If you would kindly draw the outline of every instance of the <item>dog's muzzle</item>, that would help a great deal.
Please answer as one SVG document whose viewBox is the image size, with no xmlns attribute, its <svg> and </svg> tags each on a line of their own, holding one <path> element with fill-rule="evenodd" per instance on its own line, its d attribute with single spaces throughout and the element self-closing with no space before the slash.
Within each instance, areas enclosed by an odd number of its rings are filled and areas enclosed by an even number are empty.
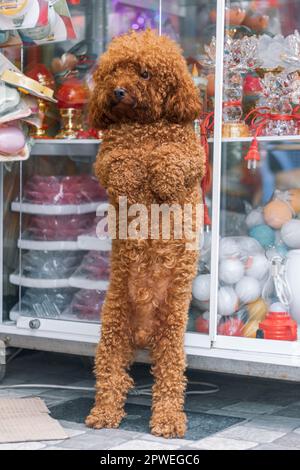
<svg viewBox="0 0 300 470">
<path fill-rule="evenodd" d="M 113 98 L 111 102 L 112 109 L 123 110 L 130 108 L 134 109 L 136 107 L 137 101 L 136 103 L 136 98 L 129 93 L 126 89 L 121 87 L 118 87 L 113 90 Z"/>
<path fill-rule="evenodd" d="M 126 96 L 127 92 L 126 89 L 122 88 L 115 88 L 114 91 L 114 95 L 115 99 L 119 102 L 123 100 Z"/>
</svg>

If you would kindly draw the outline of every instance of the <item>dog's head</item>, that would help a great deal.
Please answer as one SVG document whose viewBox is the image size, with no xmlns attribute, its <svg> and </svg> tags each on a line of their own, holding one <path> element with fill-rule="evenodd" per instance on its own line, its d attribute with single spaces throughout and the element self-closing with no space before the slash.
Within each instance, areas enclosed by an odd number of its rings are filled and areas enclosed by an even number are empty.
<svg viewBox="0 0 300 470">
<path fill-rule="evenodd" d="M 199 115 L 201 108 L 198 94 L 180 49 L 174 41 L 164 36 L 158 36 L 155 32 L 149 30 L 139 33 L 134 32 L 116 38 L 112 41 L 107 51 L 101 57 L 100 63 L 94 76 L 95 86 L 90 105 L 90 116 L 92 125 L 99 129 L 107 129 L 112 123 L 123 122 L 129 122 L 150 123 L 163 118 L 171 122 L 180 123 L 192 121 Z"/>
</svg>

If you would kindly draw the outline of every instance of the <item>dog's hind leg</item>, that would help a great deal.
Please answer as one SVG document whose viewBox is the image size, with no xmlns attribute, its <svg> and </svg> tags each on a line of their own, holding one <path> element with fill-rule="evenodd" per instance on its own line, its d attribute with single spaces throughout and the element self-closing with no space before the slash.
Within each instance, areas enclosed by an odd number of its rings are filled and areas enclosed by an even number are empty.
<svg viewBox="0 0 300 470">
<path fill-rule="evenodd" d="M 184 345 L 184 340 L 190 296 L 189 287 L 184 282 L 179 286 L 171 282 L 172 288 L 164 304 L 160 309 L 161 323 L 160 327 L 153 339 L 152 350 L 152 357 L 153 365 L 152 370 L 155 380 L 153 388 L 152 417 L 150 422 L 151 432 L 155 435 L 167 438 L 184 437 L 186 430 L 186 417 L 183 410 L 186 384 L 185 372 L 186 364 Z"/>
<path fill-rule="evenodd" d="M 127 284 L 123 274 L 119 270 L 112 277 L 109 290 L 106 298 L 102 313 L 102 323 L 101 340 L 96 352 L 95 363 L 96 387 L 96 393 L 95 404 L 86 420 L 86 425 L 95 428 L 117 428 L 125 414 L 124 409 L 124 404 L 128 390 L 133 387 L 133 381 L 126 371 L 133 359 L 134 349 L 131 337 L 131 332 L 129 322 L 127 294 Z"/>
</svg>

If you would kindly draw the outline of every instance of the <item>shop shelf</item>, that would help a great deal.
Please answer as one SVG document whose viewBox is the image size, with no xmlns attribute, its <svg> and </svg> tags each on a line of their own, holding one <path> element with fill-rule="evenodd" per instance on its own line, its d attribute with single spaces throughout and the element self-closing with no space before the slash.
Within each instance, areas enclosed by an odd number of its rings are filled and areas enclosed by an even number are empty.
<svg viewBox="0 0 300 470">
<path fill-rule="evenodd" d="M 47 289 L 54 289 L 70 287 L 69 278 L 55 279 L 45 279 L 31 278 L 22 276 L 18 273 L 14 273 L 10 275 L 9 279 L 12 284 L 28 288 Z"/>
<path fill-rule="evenodd" d="M 100 322 L 100 318 L 97 322 L 95 319 L 81 318 L 77 317 L 74 315 L 63 313 L 60 315 L 55 316 L 57 317 L 36 317 L 36 316 L 33 310 L 31 313 L 25 312 L 27 313 L 18 310 L 17 306 L 16 306 L 10 311 L 9 315 L 9 319 L 14 322 L 17 322 L 20 317 L 24 317 L 22 318 L 26 319 L 30 318 L 31 319 L 39 318 L 37 319 L 41 320 L 64 321 L 79 322 L 90 323 L 94 323 L 99 324 Z"/>
<path fill-rule="evenodd" d="M 42 279 L 32 278 L 21 276 L 17 273 L 12 273 L 9 278 L 12 284 L 28 288 L 47 289 L 55 289 L 71 287 L 79 289 L 98 290 L 108 290 L 109 280 L 93 280 L 85 278 L 74 277 L 59 279 Z"/>
<path fill-rule="evenodd" d="M 75 251 L 80 249 L 76 240 L 72 241 L 43 241 L 26 238 L 26 232 L 22 235 L 25 237 L 18 240 L 18 247 L 23 250 L 47 251 Z"/>
<path fill-rule="evenodd" d="M 60 139 L 36 139 L 31 150 L 31 156 L 60 156 L 69 155 L 73 157 L 89 157 L 96 156 L 98 151 L 99 145 L 101 144 L 101 140 L 93 139 L 80 139 L 76 140 Z"/>
<path fill-rule="evenodd" d="M 69 279 L 69 286 L 75 288 L 81 289 L 96 290 L 107 290 L 109 285 L 109 281 L 107 280 L 93 280 L 85 278 L 73 277 L 71 276 Z"/>
<path fill-rule="evenodd" d="M 84 235 L 80 236 L 77 240 L 72 241 L 68 240 L 52 241 L 35 240 L 26 238 L 26 231 L 23 235 L 24 238 L 20 238 L 18 241 L 18 247 L 23 250 L 48 251 L 92 251 L 96 250 L 103 251 L 111 251 L 111 240 L 101 240 L 96 237 L 88 236 Z"/>
<path fill-rule="evenodd" d="M 281 142 L 290 141 L 299 142 L 300 144 L 300 135 L 288 135 L 286 136 L 260 136 L 256 139 L 261 142 Z M 250 142 L 254 139 L 253 135 L 248 137 L 226 138 L 222 138 L 222 143 L 239 142 Z M 213 137 L 210 137 L 208 140 L 209 143 L 213 143 L 214 141 Z"/>
<path fill-rule="evenodd" d="M 103 210 L 103 202 L 101 201 L 87 203 L 78 205 L 73 204 L 63 205 L 50 205 L 35 204 L 17 201 L 16 201 L 11 204 L 12 211 L 25 213 L 29 214 L 52 215 L 61 215 L 84 214 L 96 212 L 100 204 Z"/>
<path fill-rule="evenodd" d="M 111 239 L 104 240 L 98 239 L 100 238 L 84 235 L 78 237 L 77 242 L 78 249 L 80 250 L 97 251 L 95 250 L 104 251 L 111 251 Z"/>
</svg>

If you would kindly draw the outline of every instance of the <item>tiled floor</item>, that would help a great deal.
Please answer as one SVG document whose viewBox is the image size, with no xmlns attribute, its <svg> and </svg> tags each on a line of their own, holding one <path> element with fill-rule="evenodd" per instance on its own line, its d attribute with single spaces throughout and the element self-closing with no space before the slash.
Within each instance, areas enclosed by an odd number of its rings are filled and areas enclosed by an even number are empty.
<svg viewBox="0 0 300 470">
<path fill-rule="evenodd" d="M 185 409 L 191 413 L 198 412 L 207 417 L 207 423 L 215 422 L 208 417 L 216 416 L 229 424 L 222 430 L 197 440 L 193 438 L 168 440 L 152 436 L 145 428 L 143 432 L 126 429 L 110 430 L 91 430 L 86 428 L 82 422 L 72 422 L 66 415 L 61 423 L 71 438 L 64 441 L 22 443 L 0 445 L 0 450 L 11 449 L 49 450 L 84 449 L 113 449 L 124 450 L 128 449 L 159 450 L 189 449 L 238 450 L 254 449 L 261 450 L 300 449 L 300 384 L 226 375 L 196 371 L 188 371 L 189 380 L 209 382 L 219 385 L 220 391 L 214 394 L 200 395 L 188 395 Z M 94 381 L 89 361 L 80 357 L 27 351 L 14 359 L 7 367 L 7 374 L 2 385 L 19 384 L 50 384 L 93 387 Z M 34 389 L 0 390 L 0 397 L 7 396 L 23 397 L 30 396 L 39 396 L 44 399 L 49 408 L 83 397 L 92 398 L 94 392 L 59 390 L 48 388 L 36 388 Z M 146 384 L 152 381 L 146 365 L 138 365 L 132 370 L 137 384 Z M 150 405 L 150 396 L 132 396 L 127 400 L 131 403 Z M 241 418 L 231 421 L 225 417 Z"/>
</svg>

